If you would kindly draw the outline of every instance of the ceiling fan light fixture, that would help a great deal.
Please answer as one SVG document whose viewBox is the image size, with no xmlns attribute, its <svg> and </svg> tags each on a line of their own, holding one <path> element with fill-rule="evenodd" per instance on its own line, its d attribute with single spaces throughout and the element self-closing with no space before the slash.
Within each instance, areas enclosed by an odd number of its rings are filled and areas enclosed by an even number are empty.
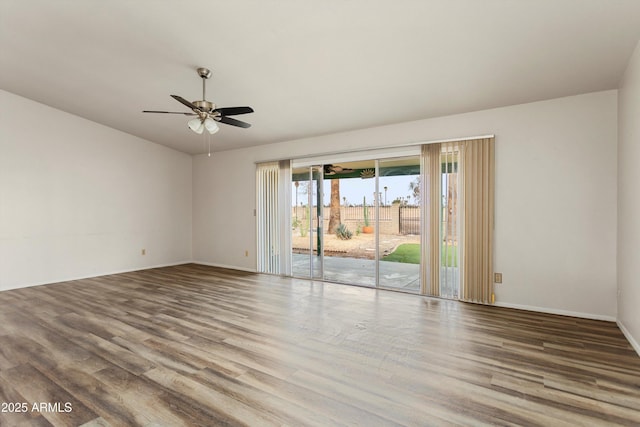
<svg viewBox="0 0 640 427">
<path fill-rule="evenodd" d="M 210 134 L 214 134 L 219 131 L 219 128 L 217 124 L 211 117 L 207 117 L 204 121 L 204 126 Z"/>
<path fill-rule="evenodd" d="M 200 118 L 196 118 L 191 120 L 188 122 L 188 127 L 194 132 L 198 134 L 202 134 L 204 130 L 204 125 Z"/>
</svg>

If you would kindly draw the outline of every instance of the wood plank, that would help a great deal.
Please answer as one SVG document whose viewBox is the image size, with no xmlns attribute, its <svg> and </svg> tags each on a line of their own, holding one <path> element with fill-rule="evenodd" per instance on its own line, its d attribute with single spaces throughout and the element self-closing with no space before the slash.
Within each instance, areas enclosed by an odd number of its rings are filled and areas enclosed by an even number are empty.
<svg viewBox="0 0 640 427">
<path fill-rule="evenodd" d="M 97 415 L 90 410 L 76 397 L 67 392 L 32 365 L 24 364 L 5 371 L 0 372 L 1 377 L 23 396 L 31 414 L 39 414 L 53 425 L 60 426 L 76 426 L 97 418 Z"/>
<path fill-rule="evenodd" d="M 162 425 L 180 426 L 250 425 L 640 425 L 640 359 L 614 323 L 455 302 L 411 295 L 188 264 L 0 292 L 0 401 L 72 401 L 73 413 L 0 414 L 0 425 L 74 425 L 97 426 Z"/>
</svg>

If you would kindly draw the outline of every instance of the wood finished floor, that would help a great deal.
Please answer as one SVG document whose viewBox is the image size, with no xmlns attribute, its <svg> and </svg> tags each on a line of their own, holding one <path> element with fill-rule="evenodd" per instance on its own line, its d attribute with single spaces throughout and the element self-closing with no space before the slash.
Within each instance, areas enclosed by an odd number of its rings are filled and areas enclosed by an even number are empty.
<svg viewBox="0 0 640 427">
<path fill-rule="evenodd" d="M 640 425 L 640 361 L 615 324 L 611 323 L 466 304 L 385 291 L 319 283 L 192 265 L 185 265 L 0 292 L 0 402 L 28 402 L 28 413 L 0 413 L 0 426 L 186 426 L 244 425 L 255 426 L 406 425 L 420 426 L 437 425 Z M 71 403 L 72 412 L 36 412 L 32 403 Z"/>
</svg>

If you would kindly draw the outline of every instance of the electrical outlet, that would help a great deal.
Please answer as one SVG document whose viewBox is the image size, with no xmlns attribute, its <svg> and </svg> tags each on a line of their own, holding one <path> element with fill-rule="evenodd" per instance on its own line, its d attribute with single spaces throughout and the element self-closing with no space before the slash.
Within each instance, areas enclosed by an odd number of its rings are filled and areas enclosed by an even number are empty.
<svg viewBox="0 0 640 427">
<path fill-rule="evenodd" d="M 502 283 L 502 273 L 494 273 L 494 282 L 497 283 Z"/>
<path fill-rule="evenodd" d="M 142 249 L 141 251 L 141 255 L 144 255 L 142 256 L 146 255 L 146 249 Z"/>
<path fill-rule="evenodd" d="M 249 253 L 249 251 L 247 250 L 245 250 L 245 257 L 248 257 Z"/>
</svg>

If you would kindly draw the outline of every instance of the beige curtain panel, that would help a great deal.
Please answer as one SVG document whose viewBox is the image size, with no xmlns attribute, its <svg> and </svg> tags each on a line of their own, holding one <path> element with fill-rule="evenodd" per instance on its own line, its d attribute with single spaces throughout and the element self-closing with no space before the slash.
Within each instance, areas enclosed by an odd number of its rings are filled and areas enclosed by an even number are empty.
<svg viewBox="0 0 640 427">
<path fill-rule="evenodd" d="M 441 191 L 441 143 L 422 145 L 421 167 L 423 172 L 421 194 L 425 195 L 422 212 L 426 233 L 422 233 L 422 247 L 426 249 L 422 251 L 422 258 L 421 262 L 423 281 L 422 293 L 434 296 L 440 296 L 440 217 L 441 203 L 440 199 Z"/>
<path fill-rule="evenodd" d="M 494 190 L 495 172 L 494 149 L 495 143 L 494 138 L 487 138 L 459 142 L 461 154 L 461 204 L 462 208 L 461 239 L 462 246 L 461 255 L 461 299 L 465 301 L 487 304 L 493 303 L 493 238 L 494 216 Z"/>
<path fill-rule="evenodd" d="M 421 158 L 422 180 L 421 194 L 425 195 L 422 212 L 423 232 L 421 238 L 422 250 L 422 294 L 458 298 L 464 301 L 487 304 L 493 303 L 493 236 L 494 212 L 494 138 L 480 139 L 423 145 Z M 443 197 L 447 197 L 447 215 L 443 217 Z M 443 174 L 447 174 L 447 190 L 443 190 Z M 451 289 L 458 289 L 458 279 L 460 292 L 452 293 Z"/>
</svg>

